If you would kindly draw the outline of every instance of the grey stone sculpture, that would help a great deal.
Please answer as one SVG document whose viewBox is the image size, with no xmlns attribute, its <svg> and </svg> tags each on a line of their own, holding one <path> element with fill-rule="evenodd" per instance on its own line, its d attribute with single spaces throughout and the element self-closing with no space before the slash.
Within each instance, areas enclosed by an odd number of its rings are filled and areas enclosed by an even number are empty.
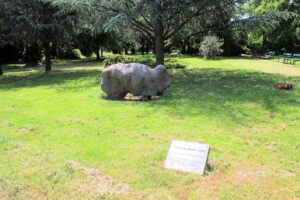
<svg viewBox="0 0 300 200">
<path fill-rule="evenodd" d="M 162 65 L 158 65 L 157 67 L 153 69 L 144 64 L 134 63 L 128 64 L 114 64 L 105 69 L 102 73 L 102 78 L 101 87 L 103 91 L 107 93 L 109 98 L 116 100 L 123 99 L 127 93 L 131 93 L 135 96 L 143 96 L 143 100 L 147 100 L 151 99 L 151 96 L 161 96 L 166 88 L 170 85 L 170 81 L 167 76 L 166 67 Z"/>
</svg>

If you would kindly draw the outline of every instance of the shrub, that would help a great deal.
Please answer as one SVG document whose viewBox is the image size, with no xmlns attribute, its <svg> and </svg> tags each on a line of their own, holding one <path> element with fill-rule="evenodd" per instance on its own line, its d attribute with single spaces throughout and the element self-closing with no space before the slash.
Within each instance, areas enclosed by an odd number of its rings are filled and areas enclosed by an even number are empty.
<svg viewBox="0 0 300 200">
<path fill-rule="evenodd" d="M 187 66 L 178 63 L 178 61 L 174 59 L 169 58 L 165 60 L 165 66 L 170 69 L 175 68 L 184 68 Z"/>
<path fill-rule="evenodd" d="M 133 57 L 118 55 L 112 55 L 114 56 L 110 56 L 106 58 L 105 59 L 103 62 L 103 63 L 105 67 L 113 64 L 122 63 L 131 63 L 135 62 L 135 59 Z"/>
<path fill-rule="evenodd" d="M 121 55 L 115 55 L 108 57 L 103 61 L 103 65 L 106 67 L 112 65 L 112 64 L 123 63 L 139 63 L 144 64 L 153 68 L 156 67 L 156 63 L 154 59 L 149 58 L 145 57 L 136 57 Z M 173 59 L 166 59 L 165 62 L 165 66 L 170 69 L 171 68 L 183 68 L 186 66 L 177 63 L 177 60 Z"/>
<path fill-rule="evenodd" d="M 153 59 L 149 58 L 139 58 L 130 56 L 120 55 L 115 55 L 105 58 L 105 59 L 103 63 L 105 67 L 106 67 L 113 64 L 120 63 L 141 63 L 147 65 L 151 67 L 155 67 L 155 61 Z"/>
<path fill-rule="evenodd" d="M 74 50 L 70 48 L 58 48 L 56 52 L 56 56 L 55 57 L 59 59 L 70 59 L 68 60 L 75 59 L 79 59 L 80 57 L 79 52 Z"/>
<path fill-rule="evenodd" d="M 136 63 L 140 63 L 144 64 L 153 68 L 156 67 L 156 63 L 154 59 L 148 58 L 137 58 L 136 61 Z"/>
<path fill-rule="evenodd" d="M 213 35 L 208 35 L 207 37 L 206 35 L 201 43 L 200 48 L 200 54 L 203 55 L 204 58 L 207 59 L 215 57 L 221 54 L 223 51 L 221 48 L 221 47 L 224 43 L 223 39 L 219 39 L 217 36 Z"/>
</svg>

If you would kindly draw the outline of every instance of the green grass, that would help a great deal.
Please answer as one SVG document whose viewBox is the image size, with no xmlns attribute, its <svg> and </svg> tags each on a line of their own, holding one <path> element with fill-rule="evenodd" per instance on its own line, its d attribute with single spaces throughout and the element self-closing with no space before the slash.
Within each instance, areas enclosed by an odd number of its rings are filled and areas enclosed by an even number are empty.
<svg viewBox="0 0 300 200">
<path fill-rule="evenodd" d="M 300 197 L 300 122 L 300 65 L 291 66 L 277 64 L 273 62 L 246 58 L 219 59 L 206 61 L 196 57 L 171 55 L 189 66 L 185 69 L 168 70 L 173 83 L 160 100 L 146 102 L 124 101 L 108 101 L 100 87 L 102 67 L 97 63 L 82 63 L 78 66 L 70 65 L 55 66 L 51 73 L 45 75 L 42 68 L 27 71 L 6 73 L 0 80 L 0 199 L 295 199 Z M 164 163 L 172 139 L 206 143 L 211 145 L 210 161 L 214 168 L 203 176 L 164 169 Z M 124 195 L 100 193 L 95 184 L 101 184 L 100 177 L 92 175 L 87 176 L 84 169 L 97 169 L 102 176 L 112 177 L 117 182 L 130 185 L 130 191 Z M 272 88 L 275 84 L 292 82 L 296 88 L 291 91 L 279 91 Z M 80 170 L 70 166 L 69 161 L 75 161 L 85 168 Z M 114 190 L 108 186 L 107 192 Z"/>
</svg>

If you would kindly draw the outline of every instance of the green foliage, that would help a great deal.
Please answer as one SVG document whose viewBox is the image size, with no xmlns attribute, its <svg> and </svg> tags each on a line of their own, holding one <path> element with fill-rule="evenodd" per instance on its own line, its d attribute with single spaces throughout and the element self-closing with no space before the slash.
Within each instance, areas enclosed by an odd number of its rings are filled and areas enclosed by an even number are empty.
<svg viewBox="0 0 300 200">
<path fill-rule="evenodd" d="M 166 58 L 165 60 L 165 64 L 164 64 L 166 67 L 170 69 L 175 68 L 175 69 L 178 68 L 178 69 L 181 68 L 181 69 L 186 67 L 187 66 L 179 63 L 178 64 L 178 60 L 170 58 Z"/>
<path fill-rule="evenodd" d="M 221 19 L 226 13 L 226 16 L 233 12 L 235 4 L 241 0 L 217 0 L 213 1 L 209 0 L 205 0 L 201 1 L 197 0 L 154 0 L 156 1 L 142 0 L 137 1 L 119 0 L 85 1 L 77 0 L 64 1 L 62 0 L 55 0 L 56 3 L 61 4 L 70 4 L 65 8 L 78 10 L 83 13 L 84 16 L 88 16 L 95 20 L 89 22 L 88 24 L 101 24 L 102 30 L 107 31 L 113 29 L 117 31 L 126 39 L 125 46 L 129 46 L 127 42 L 133 40 L 128 43 L 134 43 L 136 38 L 136 32 L 147 40 L 152 42 L 155 41 L 155 47 L 156 63 L 164 63 L 164 51 L 169 49 L 170 47 L 164 48 L 165 44 L 165 41 L 171 38 L 185 28 L 191 29 L 196 23 L 199 27 L 204 28 L 208 25 L 212 25 L 216 21 Z M 132 37 L 126 37 L 128 33 L 127 29 L 134 30 Z M 189 24 L 190 20 L 194 20 L 193 25 Z M 190 34 L 194 34 L 192 30 Z"/>
<path fill-rule="evenodd" d="M 51 45 L 53 49 L 59 46 L 56 45 L 64 43 L 65 47 L 71 43 L 65 40 L 69 40 L 68 36 L 73 33 L 77 17 L 75 12 L 68 12 L 62 13 L 60 7 L 52 4 L 52 1 L 48 0 L 9 0 L 11 1 L 3 0 L 0 3 L 5 6 L 5 9 L 0 8 L 6 11 L 0 15 L 0 25 L 4 24 L 0 29 L 0 38 L 2 38 L 3 27 L 8 31 L 4 34 L 10 36 L 12 40 L 24 47 L 24 61 L 37 61 L 41 59 L 41 53 L 45 53 L 46 63 L 46 69 L 51 70 Z M 66 51 L 70 48 L 64 48 L 63 51 Z M 70 51 L 66 52 L 69 56 Z M 65 53 L 63 52 L 58 55 L 62 55 Z"/>
<path fill-rule="evenodd" d="M 221 54 L 223 51 L 221 48 L 224 43 L 223 40 L 218 38 L 217 36 L 213 35 L 208 35 L 207 37 L 206 35 L 200 45 L 200 49 L 199 49 L 201 56 L 202 54 L 204 58 L 207 59 L 215 57 Z"/>
<path fill-rule="evenodd" d="M 122 63 L 134 63 L 135 61 L 136 60 L 132 57 L 120 55 L 113 55 L 111 56 L 110 56 L 104 59 L 106 60 L 103 61 L 103 65 L 106 67 L 109 66 L 113 64 Z"/>
<path fill-rule="evenodd" d="M 87 29 L 86 30 L 82 30 L 76 37 L 76 42 L 82 54 L 88 57 L 92 55 L 93 52 L 97 55 L 97 59 L 100 59 L 99 50 L 102 48 L 118 49 L 122 48 L 121 39 L 115 32 L 92 32 L 91 30 Z"/>
<path fill-rule="evenodd" d="M 138 57 L 122 55 L 113 55 L 108 57 L 103 61 L 103 65 L 106 67 L 109 66 L 113 64 L 122 63 L 139 63 L 144 64 L 153 68 L 157 65 L 156 64 L 155 60 L 147 57 L 142 57 L 138 56 Z M 175 68 L 185 68 L 186 66 L 182 64 L 178 63 L 178 62 L 176 59 L 168 58 L 165 61 L 165 66 L 170 69 Z"/>
<path fill-rule="evenodd" d="M 75 49 L 67 46 L 65 47 L 58 47 L 56 48 L 54 53 L 52 53 L 53 57 L 55 57 L 57 59 L 66 59 L 73 60 L 78 59 L 80 58 L 80 54 L 74 50 Z"/>
<path fill-rule="evenodd" d="M 28 44 L 24 47 L 23 54 L 22 58 L 23 62 L 28 63 L 36 63 L 40 61 L 41 61 L 42 57 L 42 51 L 40 47 L 37 42 L 33 42 Z"/>
<path fill-rule="evenodd" d="M 139 63 L 147 65 L 151 67 L 155 67 L 155 61 L 153 59 L 149 58 L 136 57 L 123 55 L 113 55 L 108 57 L 103 61 L 103 65 L 107 67 L 108 66 L 113 64 L 122 63 Z"/>
<path fill-rule="evenodd" d="M 256 26 L 252 27 L 251 31 L 247 32 L 248 36 L 246 41 L 247 41 L 248 46 L 252 51 L 252 53 L 262 53 L 268 51 L 276 51 L 276 54 L 281 54 L 283 49 L 290 52 L 299 52 L 300 48 L 299 44 L 300 42 L 299 38 L 297 34 L 297 30 L 300 26 L 300 6 L 299 1 L 274 0 L 270 1 L 264 0 L 251 0 L 245 7 L 244 15 L 250 16 L 250 19 L 257 19 L 264 22 L 261 26 Z M 251 23 L 255 25 L 255 20 L 250 20 Z"/>
<path fill-rule="evenodd" d="M 51 1 L 47 0 L 11 0 L 8 4 L 11 11 L 10 14 L 9 23 L 14 24 L 14 31 L 19 31 L 24 34 L 18 34 L 16 39 L 22 39 L 28 42 L 45 42 L 64 41 L 66 33 L 70 33 L 73 31 L 74 25 L 76 22 L 76 15 L 74 12 L 62 13 L 60 7 L 53 5 Z"/>
</svg>

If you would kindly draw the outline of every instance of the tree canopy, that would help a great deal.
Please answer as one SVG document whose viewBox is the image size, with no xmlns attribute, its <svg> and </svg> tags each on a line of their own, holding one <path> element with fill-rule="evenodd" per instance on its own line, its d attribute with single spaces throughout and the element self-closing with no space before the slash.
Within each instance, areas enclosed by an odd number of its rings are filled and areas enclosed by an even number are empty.
<svg viewBox="0 0 300 200">
<path fill-rule="evenodd" d="M 6 24 L 7 30 L 10 30 L 10 34 L 14 36 L 14 41 L 22 41 L 26 45 L 37 44 L 40 48 L 44 50 L 45 57 L 46 63 L 46 71 L 51 71 L 51 57 L 50 53 L 51 49 L 51 45 L 57 43 L 64 42 L 65 37 L 64 36 L 72 32 L 76 22 L 76 16 L 75 12 L 60 12 L 59 6 L 52 4 L 52 1 L 46 0 L 2 0 L 7 9 L 4 17 L 8 18 L 7 19 Z"/>
<path fill-rule="evenodd" d="M 173 36 L 188 25 L 193 19 L 198 18 L 198 23 L 205 24 L 212 24 L 213 21 L 219 19 L 220 15 L 226 12 L 239 1 L 233 0 L 202 0 L 204 1 L 192 0 L 187 1 L 185 0 L 159 0 L 155 1 L 141 0 L 136 1 L 120 0 L 107 0 L 99 1 L 93 0 L 85 1 L 85 5 L 78 0 L 71 0 L 69 6 L 75 9 L 84 10 L 76 7 L 85 7 L 87 12 L 93 11 L 99 13 L 99 20 L 101 22 L 103 13 L 110 18 L 104 22 L 106 28 L 119 28 L 123 26 L 127 26 L 137 31 L 146 38 L 153 42 L 155 50 L 157 64 L 164 64 L 164 51 L 165 41 Z M 61 0 L 57 0 L 57 2 L 63 3 Z"/>
<path fill-rule="evenodd" d="M 94 52 L 100 60 L 100 50 L 109 49 L 116 53 L 122 53 L 123 49 L 126 55 L 130 49 L 133 54 L 139 48 L 142 54 L 152 49 L 156 57 L 156 64 L 164 64 L 164 54 L 173 50 L 183 53 L 198 53 L 200 44 L 204 37 L 211 32 L 224 40 L 223 55 L 238 55 L 242 52 L 247 53 L 260 53 L 270 50 L 281 52 L 286 51 L 295 52 L 299 51 L 300 35 L 299 0 L 288 1 L 284 0 L 183 0 L 157 0 L 153 1 L 145 0 L 52 0 L 0 0 L 0 48 L 8 48 L 4 45 L 13 46 L 21 52 L 23 61 L 38 60 L 45 56 L 46 71 L 51 70 L 51 56 L 61 48 L 71 49 L 78 48 L 87 56 Z M 2 57 L 0 62 L 4 62 Z"/>
</svg>

